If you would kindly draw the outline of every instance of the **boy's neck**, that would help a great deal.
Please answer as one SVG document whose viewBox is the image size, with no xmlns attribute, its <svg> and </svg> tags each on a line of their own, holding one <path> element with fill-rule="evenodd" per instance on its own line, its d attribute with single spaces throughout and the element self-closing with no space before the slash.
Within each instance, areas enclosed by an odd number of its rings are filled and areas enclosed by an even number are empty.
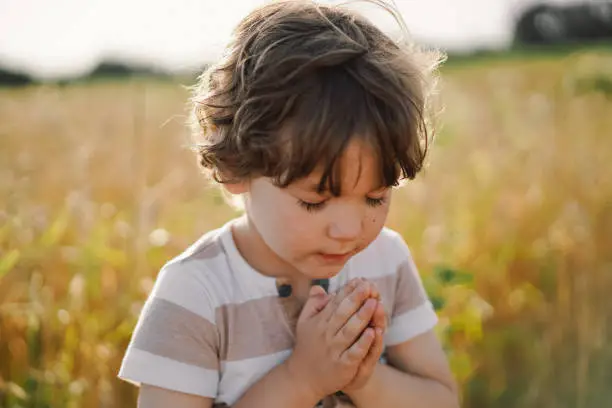
<svg viewBox="0 0 612 408">
<path fill-rule="evenodd" d="M 301 274 L 269 248 L 247 215 L 245 215 L 232 225 L 232 233 L 235 244 L 238 250 L 247 263 L 258 272 L 263 275 L 275 278 L 281 282 L 289 284 L 296 288 L 310 286 L 310 278 Z"/>
</svg>

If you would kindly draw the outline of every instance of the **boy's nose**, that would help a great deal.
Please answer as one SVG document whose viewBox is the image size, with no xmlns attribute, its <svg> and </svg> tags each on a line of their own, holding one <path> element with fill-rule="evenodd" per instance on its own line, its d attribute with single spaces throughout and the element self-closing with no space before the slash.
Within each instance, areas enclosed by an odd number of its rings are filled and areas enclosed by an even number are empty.
<svg viewBox="0 0 612 408">
<path fill-rule="evenodd" d="M 328 234 L 330 238 L 341 241 L 349 241 L 354 240 L 359 237 L 362 227 L 362 218 L 354 215 L 346 214 L 336 216 L 331 222 L 328 229 Z"/>
</svg>

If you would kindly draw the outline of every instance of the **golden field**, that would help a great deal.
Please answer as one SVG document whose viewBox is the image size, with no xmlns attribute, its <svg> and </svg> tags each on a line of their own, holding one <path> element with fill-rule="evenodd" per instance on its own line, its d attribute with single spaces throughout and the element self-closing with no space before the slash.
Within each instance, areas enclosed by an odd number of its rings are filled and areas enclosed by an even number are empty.
<svg viewBox="0 0 612 408">
<path fill-rule="evenodd" d="M 483 59 L 450 63 L 442 70 L 441 99 L 446 109 L 439 115 L 439 131 L 424 173 L 396 192 L 388 224 L 403 234 L 416 258 L 425 283 L 442 319 L 439 330 L 462 388 L 464 407 L 579 408 L 612 406 L 612 166 L 612 51 L 593 50 L 550 56 Z M 139 78 L 78 83 L 64 86 L 44 85 L 0 90 L 0 391 L 0 407 L 135 407 L 136 389 L 115 377 L 140 309 L 161 265 L 206 231 L 220 225 L 236 214 L 198 173 L 185 124 L 187 91 L 179 81 Z"/>
</svg>

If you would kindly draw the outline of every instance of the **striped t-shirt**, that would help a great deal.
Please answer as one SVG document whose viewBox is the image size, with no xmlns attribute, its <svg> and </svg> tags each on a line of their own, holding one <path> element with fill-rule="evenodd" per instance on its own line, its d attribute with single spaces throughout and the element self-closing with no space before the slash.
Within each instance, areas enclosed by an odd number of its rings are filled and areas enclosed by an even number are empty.
<svg viewBox="0 0 612 408">
<path fill-rule="evenodd" d="M 294 337 L 279 296 L 275 279 L 258 273 L 240 256 L 232 237 L 230 222 L 223 227 L 206 234 L 182 254 L 163 267 L 144 306 L 122 363 L 118 377 L 139 385 L 143 383 L 176 391 L 213 398 L 216 406 L 233 405 L 248 388 L 291 353 Z M 363 277 L 377 284 L 388 318 L 389 325 L 384 337 L 386 346 L 399 344 L 433 328 L 437 322 L 437 317 L 427 297 L 408 249 L 400 235 L 385 228 L 367 248 L 349 260 L 340 273 L 330 280 L 329 292 L 335 292 L 354 277 Z"/>
</svg>

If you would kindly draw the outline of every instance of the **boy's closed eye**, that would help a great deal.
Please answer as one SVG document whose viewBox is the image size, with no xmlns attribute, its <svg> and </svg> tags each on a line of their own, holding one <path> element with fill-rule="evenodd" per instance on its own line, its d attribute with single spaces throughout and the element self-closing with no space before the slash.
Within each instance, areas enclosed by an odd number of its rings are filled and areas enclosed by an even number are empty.
<svg viewBox="0 0 612 408">
<path fill-rule="evenodd" d="M 297 204 L 301 207 L 310 212 L 312 212 L 323 209 L 328 202 L 336 198 L 331 193 L 326 190 L 321 191 L 316 183 L 309 185 L 299 185 L 294 187 L 292 193 L 297 199 Z M 377 207 L 386 203 L 388 196 L 389 187 L 381 187 L 367 193 L 363 198 L 365 204 L 371 207 Z"/>
<path fill-rule="evenodd" d="M 298 198 L 297 202 L 299 206 L 300 206 L 308 211 L 312 212 L 323 209 L 325 205 L 330 199 L 328 198 L 321 200 L 313 201 L 300 199 Z M 368 206 L 373 207 L 377 207 L 386 203 L 386 196 L 378 197 L 373 197 L 365 196 L 365 202 Z"/>
</svg>

